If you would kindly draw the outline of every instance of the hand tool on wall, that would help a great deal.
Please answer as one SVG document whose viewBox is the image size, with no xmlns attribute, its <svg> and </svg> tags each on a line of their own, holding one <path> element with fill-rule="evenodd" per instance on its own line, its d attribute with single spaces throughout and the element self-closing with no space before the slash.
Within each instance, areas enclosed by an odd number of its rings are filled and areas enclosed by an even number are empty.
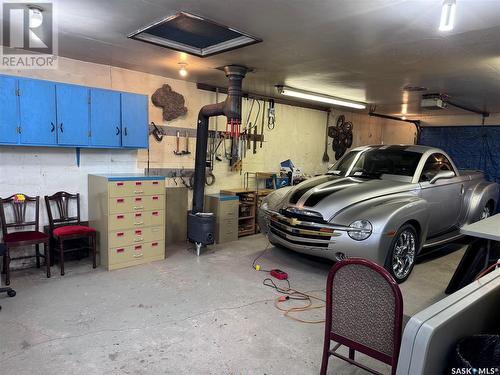
<svg viewBox="0 0 500 375">
<path fill-rule="evenodd" d="M 245 130 L 245 133 L 241 135 L 242 143 L 241 148 L 242 154 L 242 158 L 246 158 L 247 151 L 247 147 L 246 145 L 248 138 L 248 130 Z"/>
<path fill-rule="evenodd" d="M 187 130 L 186 129 L 185 136 L 186 143 L 185 148 L 184 152 L 183 150 L 182 153 L 184 155 L 188 155 L 192 153 L 189 150 L 189 134 Z"/>
<path fill-rule="evenodd" d="M 261 123 L 261 131 L 260 148 L 264 147 L 263 146 L 264 132 L 264 123 L 266 103 L 264 100 L 263 105 L 263 107 Z"/>
<path fill-rule="evenodd" d="M 164 136 L 166 135 L 162 128 L 158 128 L 158 126 L 153 122 L 152 121 L 150 125 L 154 128 L 149 132 L 151 133 L 157 142 L 161 142 Z"/>
<path fill-rule="evenodd" d="M 253 154 L 256 154 L 257 152 L 257 143 L 258 127 L 257 122 L 254 127 L 254 131 L 253 146 Z"/>
<path fill-rule="evenodd" d="M 247 150 L 250 150 L 251 148 L 251 126 L 250 127 L 247 129 L 246 140 L 246 146 Z M 251 124 L 250 122 L 250 126 Z"/>
<path fill-rule="evenodd" d="M 180 151 L 180 131 L 177 131 L 176 134 L 176 150 L 174 152 L 175 155 L 183 155 L 183 153 L 184 152 Z"/>
<path fill-rule="evenodd" d="M 273 99 L 270 99 L 269 101 L 268 118 L 268 122 L 267 126 L 269 130 L 273 130 L 275 127 L 275 103 Z"/>
<path fill-rule="evenodd" d="M 325 140 L 325 147 L 323 157 L 323 162 L 329 162 L 328 147 L 328 129 L 330 112 L 329 110 L 327 113 L 326 129 Z"/>
</svg>

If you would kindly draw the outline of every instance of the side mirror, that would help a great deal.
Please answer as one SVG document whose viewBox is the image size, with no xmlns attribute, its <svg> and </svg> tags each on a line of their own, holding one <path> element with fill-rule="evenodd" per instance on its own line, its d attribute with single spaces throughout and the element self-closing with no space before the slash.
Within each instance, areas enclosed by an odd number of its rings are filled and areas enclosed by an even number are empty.
<svg viewBox="0 0 500 375">
<path fill-rule="evenodd" d="M 430 184 L 434 184 L 437 181 L 443 179 L 450 179 L 454 177 L 455 177 L 455 173 L 452 171 L 440 171 L 430 180 Z"/>
</svg>

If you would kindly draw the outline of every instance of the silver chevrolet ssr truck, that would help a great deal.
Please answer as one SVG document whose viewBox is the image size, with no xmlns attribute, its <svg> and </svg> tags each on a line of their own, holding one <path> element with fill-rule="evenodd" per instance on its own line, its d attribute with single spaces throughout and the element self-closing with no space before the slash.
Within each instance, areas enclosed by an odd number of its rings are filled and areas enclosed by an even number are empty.
<svg viewBox="0 0 500 375">
<path fill-rule="evenodd" d="M 350 151 L 325 174 L 308 180 L 296 186 L 279 189 L 267 196 L 259 209 L 259 222 L 261 229 L 267 236 L 272 244 L 303 253 L 336 260 L 340 260 L 346 257 L 360 257 L 373 260 L 386 268 L 399 283 L 405 281 L 412 271 L 416 257 L 423 249 L 447 243 L 460 237 L 459 229 L 463 225 L 486 218 L 495 211 L 500 190 L 496 183 L 486 181 L 482 172 L 470 170 L 458 170 L 448 155 L 438 148 L 415 145 L 377 145 L 356 148 Z"/>
</svg>

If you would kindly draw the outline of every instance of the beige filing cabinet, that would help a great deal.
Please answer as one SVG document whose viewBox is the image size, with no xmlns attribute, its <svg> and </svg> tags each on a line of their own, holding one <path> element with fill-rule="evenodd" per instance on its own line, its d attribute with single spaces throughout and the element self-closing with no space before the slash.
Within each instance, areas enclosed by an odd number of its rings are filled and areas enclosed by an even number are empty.
<svg viewBox="0 0 500 375">
<path fill-rule="evenodd" d="M 221 243 L 233 241 L 238 239 L 238 220 L 239 200 L 239 196 L 230 195 L 214 194 L 205 196 L 205 211 L 214 213 L 216 218 L 215 239 L 216 243 Z"/>
<path fill-rule="evenodd" d="M 165 253 L 165 179 L 161 176 L 127 175 L 88 175 L 89 224 L 98 231 L 98 248 L 100 259 L 100 264 L 111 270 L 122 268 L 164 259 Z"/>
</svg>

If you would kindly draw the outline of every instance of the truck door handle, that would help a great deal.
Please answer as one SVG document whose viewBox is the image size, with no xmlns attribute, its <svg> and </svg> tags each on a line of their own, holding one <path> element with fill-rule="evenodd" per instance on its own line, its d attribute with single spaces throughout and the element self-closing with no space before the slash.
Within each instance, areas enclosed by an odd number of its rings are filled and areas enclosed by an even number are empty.
<svg viewBox="0 0 500 375">
<path fill-rule="evenodd" d="M 119 135 L 120 134 L 120 130 L 118 126 L 116 128 L 116 135 Z"/>
<path fill-rule="evenodd" d="M 53 122 L 51 122 L 51 133 L 55 131 L 55 126 Z"/>
<path fill-rule="evenodd" d="M 62 134 L 64 131 L 63 127 L 63 123 L 60 124 L 60 130 Z"/>
<path fill-rule="evenodd" d="M 124 135 L 127 136 L 128 135 L 127 128 L 126 126 L 124 129 Z"/>
</svg>

